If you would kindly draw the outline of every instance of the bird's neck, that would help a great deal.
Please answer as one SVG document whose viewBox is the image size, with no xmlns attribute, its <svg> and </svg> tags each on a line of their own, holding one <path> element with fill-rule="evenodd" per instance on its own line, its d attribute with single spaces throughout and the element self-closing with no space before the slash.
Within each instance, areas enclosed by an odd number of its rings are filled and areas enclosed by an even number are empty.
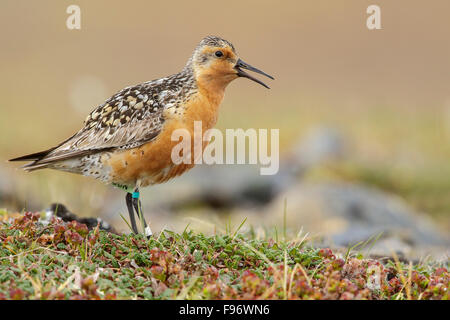
<svg viewBox="0 0 450 320">
<path fill-rule="evenodd" d="M 196 81 L 199 93 L 204 96 L 209 100 L 212 105 L 218 106 L 222 102 L 224 95 L 225 89 L 229 82 L 225 82 L 208 75 L 204 75 L 197 77 Z"/>
<path fill-rule="evenodd" d="M 232 78 L 222 77 L 217 75 L 213 70 L 198 69 L 194 70 L 192 59 L 190 59 L 184 68 L 181 73 L 188 75 L 195 83 L 199 93 L 200 94 L 208 99 L 212 105 L 216 106 L 220 105 L 221 101 L 223 100 L 225 89 L 229 83 L 234 79 Z"/>
<path fill-rule="evenodd" d="M 188 127 L 192 126 L 194 121 L 201 121 L 202 123 L 203 130 L 206 130 L 214 126 L 217 120 L 219 107 L 223 99 L 225 87 L 226 85 L 213 81 L 204 75 L 199 77 L 188 64 L 179 74 L 184 78 L 188 78 L 190 80 L 184 82 L 184 86 L 192 88 L 194 93 L 184 106 L 183 121 L 188 123 Z"/>
</svg>

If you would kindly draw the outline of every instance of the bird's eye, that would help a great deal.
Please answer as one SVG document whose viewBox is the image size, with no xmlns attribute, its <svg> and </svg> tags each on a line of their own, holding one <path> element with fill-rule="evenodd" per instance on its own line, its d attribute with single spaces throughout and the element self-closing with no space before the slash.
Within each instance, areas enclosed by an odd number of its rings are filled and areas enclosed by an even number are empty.
<svg viewBox="0 0 450 320">
<path fill-rule="evenodd" d="M 216 57 L 222 57 L 223 56 L 223 52 L 221 51 L 216 51 L 215 54 Z"/>
</svg>

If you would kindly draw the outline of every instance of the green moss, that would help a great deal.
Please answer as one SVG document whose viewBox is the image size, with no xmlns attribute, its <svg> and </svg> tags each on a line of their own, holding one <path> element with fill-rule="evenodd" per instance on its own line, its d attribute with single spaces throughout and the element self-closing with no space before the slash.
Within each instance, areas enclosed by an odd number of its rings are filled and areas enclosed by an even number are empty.
<svg viewBox="0 0 450 320">
<path fill-rule="evenodd" d="M 82 225 L 75 223 L 65 223 L 58 219 L 53 219 L 47 228 L 40 224 L 36 214 L 26 213 L 22 216 L 0 223 L 0 299 L 173 299 L 178 297 L 197 299 L 380 299 L 448 299 L 449 274 L 447 265 L 419 265 L 411 267 L 391 261 L 384 264 L 372 259 L 358 259 L 351 255 L 345 261 L 329 249 L 319 249 L 287 240 L 276 242 L 272 239 L 254 239 L 251 234 L 223 235 L 207 235 L 186 231 L 181 234 L 166 231 L 149 240 L 139 235 L 114 235 L 96 229 L 87 233 Z M 375 287 L 370 285 L 375 276 L 380 278 Z"/>
</svg>

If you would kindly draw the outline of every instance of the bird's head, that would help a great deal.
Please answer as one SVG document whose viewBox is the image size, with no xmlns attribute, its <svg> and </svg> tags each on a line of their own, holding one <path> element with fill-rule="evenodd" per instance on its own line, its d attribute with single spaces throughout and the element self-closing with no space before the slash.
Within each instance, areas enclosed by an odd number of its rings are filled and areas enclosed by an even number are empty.
<svg viewBox="0 0 450 320">
<path fill-rule="evenodd" d="M 255 68 L 241 60 L 237 54 L 233 45 L 228 41 L 215 36 L 208 36 L 201 40 L 201 41 L 194 51 L 189 63 L 192 67 L 197 82 L 203 86 L 223 90 L 233 80 L 239 77 L 244 77 L 252 80 L 269 89 L 269 87 L 261 81 L 249 74 L 244 70 L 252 71 L 273 79 L 273 77 L 256 68 Z"/>
</svg>

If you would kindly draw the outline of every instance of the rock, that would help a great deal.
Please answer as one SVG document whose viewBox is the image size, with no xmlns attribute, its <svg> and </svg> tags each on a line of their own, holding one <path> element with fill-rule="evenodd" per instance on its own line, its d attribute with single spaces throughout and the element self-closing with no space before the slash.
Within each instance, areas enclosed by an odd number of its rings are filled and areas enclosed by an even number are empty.
<svg viewBox="0 0 450 320">
<path fill-rule="evenodd" d="M 326 244 L 348 247 L 380 235 L 380 239 L 376 240 L 373 248 L 389 255 L 388 249 L 407 255 L 417 248 L 429 248 L 434 247 L 449 248 L 450 242 L 448 235 L 446 235 L 426 217 L 415 212 L 410 208 L 399 198 L 364 186 L 344 183 L 325 183 L 317 184 L 301 183 L 294 186 L 277 196 L 276 200 L 265 210 L 265 216 L 269 219 L 281 219 L 280 215 L 283 211 L 284 199 L 287 199 L 288 224 L 289 228 L 299 228 L 303 226 L 306 231 L 323 237 Z M 279 214 L 271 218 L 274 212 Z"/>
<path fill-rule="evenodd" d="M 95 228 L 99 225 L 99 228 L 108 232 L 117 233 L 108 223 L 99 218 L 93 218 L 79 217 L 70 211 L 62 204 L 57 203 L 53 203 L 46 211 L 46 219 L 44 220 L 50 221 L 51 217 L 55 215 L 60 218 L 65 222 L 76 221 L 86 225 L 90 231 Z"/>
<path fill-rule="evenodd" d="M 304 138 L 300 140 L 298 144 L 293 148 L 292 153 L 293 155 L 291 163 L 295 165 L 299 169 L 304 171 L 314 166 L 316 166 L 328 161 L 340 159 L 346 154 L 347 144 L 342 134 L 337 129 L 326 127 L 317 127 L 309 131 Z"/>
</svg>

